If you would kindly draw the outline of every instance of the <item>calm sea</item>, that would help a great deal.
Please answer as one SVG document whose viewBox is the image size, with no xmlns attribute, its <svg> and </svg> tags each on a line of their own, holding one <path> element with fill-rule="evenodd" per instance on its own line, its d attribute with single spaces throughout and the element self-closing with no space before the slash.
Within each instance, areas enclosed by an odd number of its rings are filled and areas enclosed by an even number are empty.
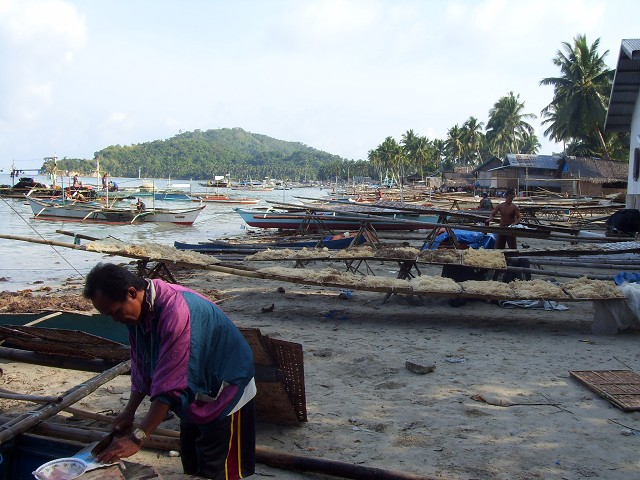
<svg viewBox="0 0 640 480">
<path fill-rule="evenodd" d="M 99 238 L 111 237 L 131 244 L 149 242 L 172 245 L 174 241 L 197 242 L 247 234 L 251 230 L 233 209 L 237 207 L 251 208 L 269 206 L 268 201 L 288 203 L 299 203 L 298 197 L 317 198 L 327 193 L 316 187 L 266 192 L 256 192 L 232 191 L 228 193 L 259 198 L 261 202 L 254 206 L 231 205 L 208 203 L 192 226 L 182 226 L 170 224 L 148 223 L 132 225 L 109 225 L 41 220 L 35 220 L 28 204 L 22 200 L 0 198 L 0 234 L 14 235 L 73 243 L 73 237 L 60 234 L 55 230 L 63 230 Z M 118 262 L 126 260 L 95 253 L 78 251 L 69 248 L 44 245 L 0 238 L 0 290 L 15 291 L 27 288 L 37 288 L 42 285 L 33 282 L 44 281 L 46 285 L 58 285 L 68 279 L 82 280 L 83 276 L 97 263 L 102 260 Z M 172 184 L 190 184 L 191 192 L 215 194 L 215 189 L 207 189 L 194 180 L 146 180 L 126 178 L 112 178 L 121 187 L 136 186 L 152 181 L 156 188 L 164 188 Z M 185 208 L 196 204 L 189 202 L 166 201 L 154 203 L 158 207 L 175 208 Z M 0 174 L 0 184 L 12 185 L 10 175 Z M 50 184 L 50 178 L 42 176 L 34 176 L 37 182 Z M 85 185 L 95 184 L 97 179 L 80 177 Z M 143 198 L 148 208 L 153 202 L 149 197 Z M 220 189 L 218 193 L 227 193 L 224 189 Z"/>
</svg>

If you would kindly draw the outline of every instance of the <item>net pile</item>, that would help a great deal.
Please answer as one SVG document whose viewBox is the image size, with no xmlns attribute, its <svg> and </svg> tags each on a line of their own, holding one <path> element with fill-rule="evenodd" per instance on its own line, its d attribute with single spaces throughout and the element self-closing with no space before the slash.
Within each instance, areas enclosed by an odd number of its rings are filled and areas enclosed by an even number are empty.
<svg viewBox="0 0 640 480">
<path fill-rule="evenodd" d="M 494 281 L 483 281 L 469 280 L 460 283 L 460 285 L 464 291 L 464 292 L 476 295 L 483 295 L 489 297 L 497 296 L 501 297 L 510 298 L 514 296 L 514 291 L 511 284 Z"/>
<path fill-rule="evenodd" d="M 219 263 L 219 261 L 211 256 L 195 252 L 185 251 L 179 250 L 174 247 L 165 245 L 147 242 L 142 244 L 130 245 L 119 242 L 92 241 L 86 244 L 85 248 L 89 251 L 111 254 L 121 254 L 158 260 L 204 266 Z"/>
<path fill-rule="evenodd" d="M 406 259 L 416 259 L 420 252 L 418 249 L 411 247 L 385 247 L 379 249 L 374 253 L 374 257 L 379 258 Z"/>
<path fill-rule="evenodd" d="M 514 297 L 521 299 L 549 299 L 547 298 L 560 299 L 567 298 L 567 296 L 560 286 L 553 283 L 542 280 L 537 280 L 525 281 L 515 280 L 513 283 Z"/>
<path fill-rule="evenodd" d="M 456 264 L 460 264 L 462 261 L 462 251 L 456 250 L 446 250 L 422 250 L 419 254 L 419 260 L 428 263 Z"/>
<path fill-rule="evenodd" d="M 468 249 L 463 251 L 463 255 L 462 256 L 464 265 L 478 267 L 497 269 L 503 269 L 507 267 L 503 251 L 497 250 L 475 249 Z"/>
<path fill-rule="evenodd" d="M 332 258 L 340 259 L 359 258 L 373 257 L 374 253 L 374 249 L 369 245 L 365 245 L 356 247 L 338 250 Z"/>
<path fill-rule="evenodd" d="M 587 279 L 586 277 L 581 277 L 581 278 L 574 280 L 563 285 L 566 292 L 574 298 L 583 299 L 620 298 L 624 298 L 622 291 L 613 283 L 608 281 Z"/>
</svg>

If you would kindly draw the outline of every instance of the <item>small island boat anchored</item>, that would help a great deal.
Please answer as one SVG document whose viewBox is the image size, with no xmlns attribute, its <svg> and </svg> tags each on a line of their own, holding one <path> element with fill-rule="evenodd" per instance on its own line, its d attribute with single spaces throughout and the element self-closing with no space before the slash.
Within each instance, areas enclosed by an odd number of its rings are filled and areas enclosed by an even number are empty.
<svg viewBox="0 0 640 480">
<path fill-rule="evenodd" d="M 148 222 L 157 222 L 172 223 L 180 225 L 192 225 L 199 214 L 206 206 L 204 205 L 181 209 L 174 209 L 154 208 L 150 209 L 122 208 L 112 208 L 95 205 L 71 204 L 62 204 L 55 202 L 49 202 L 26 197 L 36 219 L 117 224 L 126 224 Z"/>
</svg>

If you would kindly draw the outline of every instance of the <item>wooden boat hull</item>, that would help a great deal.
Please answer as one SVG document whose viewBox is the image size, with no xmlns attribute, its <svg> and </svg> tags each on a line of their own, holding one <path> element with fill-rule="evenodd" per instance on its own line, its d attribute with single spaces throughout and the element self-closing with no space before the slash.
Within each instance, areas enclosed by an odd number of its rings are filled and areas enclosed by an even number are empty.
<svg viewBox="0 0 640 480">
<path fill-rule="evenodd" d="M 148 222 L 173 223 L 180 225 L 192 225 L 199 214 L 205 207 L 204 205 L 192 208 L 175 210 L 163 209 L 153 209 L 140 212 L 133 210 L 108 208 L 80 205 L 61 205 L 54 203 L 49 203 L 27 198 L 34 214 L 34 218 L 61 221 L 124 224 Z"/>
<path fill-rule="evenodd" d="M 273 228 L 285 230 L 298 230 L 306 221 L 310 230 L 319 230 L 321 224 L 323 228 L 340 231 L 358 230 L 364 220 L 369 221 L 376 230 L 399 230 L 410 231 L 422 229 L 430 229 L 430 226 L 421 226 L 421 222 L 436 223 L 438 218 L 434 215 L 410 215 L 394 214 L 380 215 L 376 219 L 366 218 L 361 220 L 338 213 L 330 212 L 315 212 L 315 220 L 309 221 L 309 216 L 301 213 L 278 213 L 236 208 L 235 210 L 249 226 L 260 228 Z"/>
<path fill-rule="evenodd" d="M 179 242 L 174 242 L 175 249 L 195 251 L 202 253 L 213 253 L 240 252 L 248 254 L 267 249 L 281 248 L 298 249 L 305 248 L 324 247 L 333 250 L 338 250 L 348 248 L 354 241 L 354 237 L 344 237 L 337 239 L 332 239 L 329 237 L 321 240 L 300 241 L 296 242 L 288 241 L 264 243 L 237 244 L 221 241 L 206 242 L 194 244 Z M 359 236 L 355 245 L 363 244 L 366 240 L 363 236 Z"/>
<path fill-rule="evenodd" d="M 193 200 L 193 197 L 186 193 L 170 192 L 158 192 L 153 194 L 154 199 L 158 201 L 189 201 Z"/>
<path fill-rule="evenodd" d="M 192 199 L 193 202 L 215 203 L 236 204 L 242 204 L 251 205 L 259 203 L 261 199 L 256 199 L 245 197 L 238 197 L 219 195 L 212 195 L 210 196 L 204 196 L 197 198 Z"/>
</svg>

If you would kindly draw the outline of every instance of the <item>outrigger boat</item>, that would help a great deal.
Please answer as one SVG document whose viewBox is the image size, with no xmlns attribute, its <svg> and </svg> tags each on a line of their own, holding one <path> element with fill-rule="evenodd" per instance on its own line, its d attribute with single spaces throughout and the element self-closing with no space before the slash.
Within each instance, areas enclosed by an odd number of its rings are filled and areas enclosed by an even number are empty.
<svg viewBox="0 0 640 480">
<path fill-rule="evenodd" d="M 438 219 L 437 215 L 430 214 L 424 215 L 405 213 L 399 211 L 379 212 L 375 215 L 360 215 L 354 212 L 324 211 L 314 210 L 313 214 L 302 211 L 297 212 L 250 210 L 238 208 L 233 210 L 240 215 L 249 226 L 260 228 L 273 228 L 285 230 L 296 230 L 307 225 L 310 230 L 316 229 L 320 230 L 324 229 L 341 231 L 350 230 L 358 230 L 364 221 L 368 222 L 377 230 L 408 230 L 431 229 L 432 227 L 424 224 L 430 222 L 435 223 Z"/>
<path fill-rule="evenodd" d="M 192 199 L 193 202 L 215 203 L 236 204 L 244 204 L 251 205 L 259 203 L 260 199 L 251 198 L 247 197 L 241 197 L 222 195 L 206 195 L 198 197 Z"/>
<path fill-rule="evenodd" d="M 174 241 L 175 249 L 195 251 L 201 253 L 238 253 L 249 254 L 268 249 L 281 249 L 285 248 L 292 249 L 313 248 L 326 248 L 332 250 L 337 250 L 344 249 L 351 246 L 359 245 L 366 242 L 366 238 L 361 235 L 348 236 L 336 235 L 317 240 L 302 240 L 298 241 L 292 240 L 268 242 L 269 243 L 232 243 L 224 241 L 216 241 L 202 242 L 195 244 Z"/>
<path fill-rule="evenodd" d="M 85 222 L 119 224 L 126 224 L 148 222 L 155 222 L 172 223 L 180 225 L 189 225 L 193 224 L 200 212 L 204 209 L 206 205 L 182 209 L 171 209 L 155 208 L 139 211 L 135 209 L 113 208 L 93 205 L 73 204 L 59 204 L 55 202 L 47 202 L 26 197 L 32 209 L 35 219 Z"/>
</svg>

